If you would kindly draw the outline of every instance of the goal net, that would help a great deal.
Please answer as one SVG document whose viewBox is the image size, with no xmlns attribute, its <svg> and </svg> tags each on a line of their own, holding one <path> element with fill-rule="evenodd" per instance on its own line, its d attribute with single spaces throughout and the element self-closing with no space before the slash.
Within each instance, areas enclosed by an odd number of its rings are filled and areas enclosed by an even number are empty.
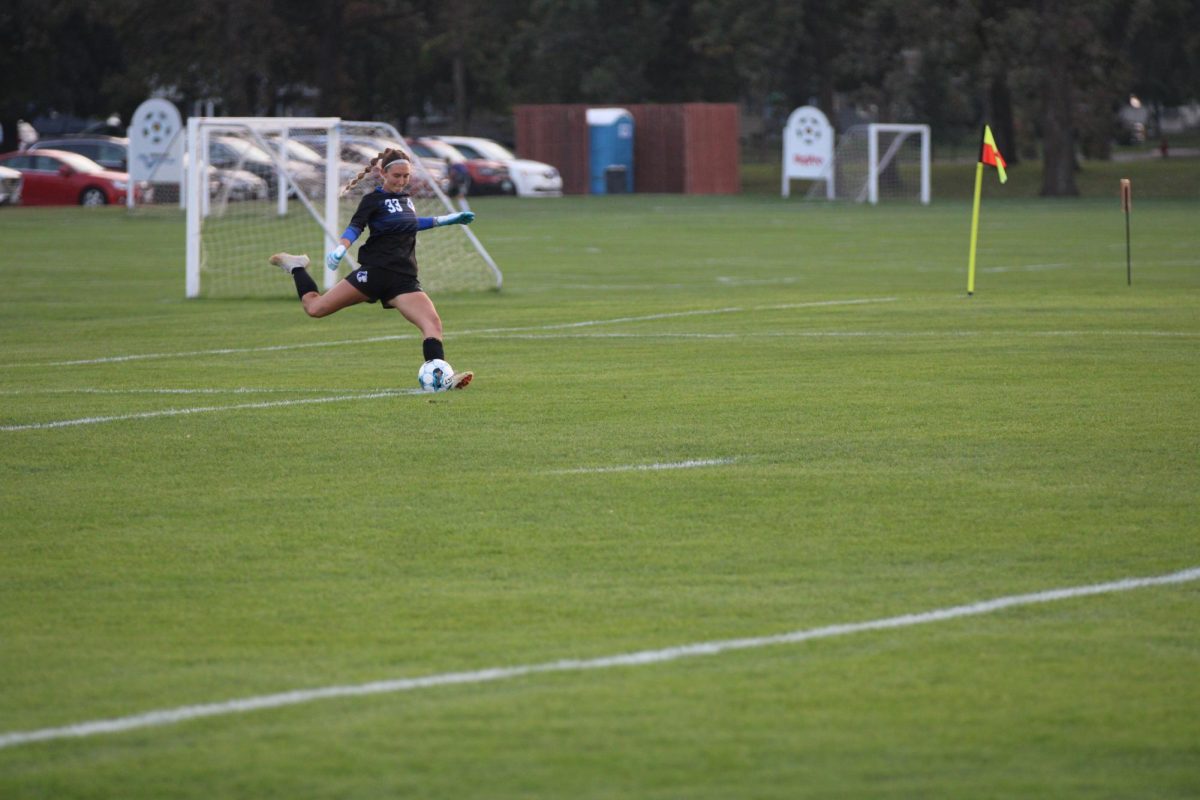
<svg viewBox="0 0 1200 800">
<path fill-rule="evenodd" d="M 437 216 L 455 210 L 446 192 L 448 177 L 444 163 L 416 158 L 395 128 L 387 123 L 346 121 L 336 118 L 242 118 L 194 117 L 188 120 L 188 153 L 199 155 L 188 159 L 185 182 L 187 230 L 187 297 L 230 297 L 279 296 L 282 291 L 278 269 L 268 265 L 268 257 L 279 251 L 310 255 L 310 273 L 328 289 L 357 265 L 358 246 L 367 239 L 363 235 L 350 250 L 337 273 L 325 269 L 324 256 L 336 247 L 363 194 L 374 190 L 378 183 L 369 176 L 343 196 L 340 191 L 379 153 L 390 146 L 407 152 L 413 164 L 410 191 L 418 216 Z M 417 249 L 421 284 L 429 292 L 498 289 L 503 275 L 473 231 L 464 226 L 449 226 L 421 234 Z"/>
<path fill-rule="evenodd" d="M 851 127 L 839 137 L 834 159 L 834 197 L 838 199 L 875 204 L 881 200 L 900 200 L 919 201 L 923 204 L 930 203 L 930 129 L 928 125 L 871 123 Z M 808 192 L 809 198 L 817 196 L 816 183 Z"/>
</svg>

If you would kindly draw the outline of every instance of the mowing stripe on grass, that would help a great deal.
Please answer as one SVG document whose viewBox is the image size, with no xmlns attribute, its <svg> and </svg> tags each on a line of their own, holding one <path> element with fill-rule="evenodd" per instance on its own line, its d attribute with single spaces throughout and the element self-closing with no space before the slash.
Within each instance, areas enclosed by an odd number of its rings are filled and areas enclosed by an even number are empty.
<svg viewBox="0 0 1200 800">
<path fill-rule="evenodd" d="M 889 297 L 766 305 L 751 307 L 733 307 L 662 313 L 651 315 L 533 326 L 457 331 L 456 336 L 532 331 L 548 331 L 629 322 L 648 321 L 681 317 L 746 312 L 894 302 L 898 298 Z M 239 348 L 228 348 L 170 353 L 148 353 L 40 363 L 18 363 L 0 364 L 0 368 L 62 366 L 75 366 L 143 360 L 283 351 L 297 349 L 340 346 L 412 339 L 416 338 L 416 334 L 399 334 L 359 339 Z"/>
<path fill-rule="evenodd" d="M 634 471 L 649 471 L 683 469 L 731 464 L 735 462 L 735 458 L 708 459 L 688 460 L 680 462 L 641 464 L 606 467 L 577 468 L 548 471 L 548 474 L 589 474 Z"/>
<path fill-rule="evenodd" d="M 179 707 L 106 720 L 89 721 L 60 727 L 0 734 L 0 749 L 38 742 L 124 732 L 199 719 L 302 704 L 324 699 L 393 693 L 455 685 L 487 683 L 538 674 L 650 665 L 676 660 L 861 633 L 907 627 L 993 613 L 1017 607 L 1069 599 L 1200 580 L 1200 566 L 1164 575 L 1122 579 L 1117 581 L 1002 597 L 980 602 L 856 623 L 840 624 L 770 636 L 712 641 L 582 660 L 571 659 L 527 665 L 484 669 L 475 671 L 437 674 L 428 676 L 292 691 L 228 701 Z"/>
<path fill-rule="evenodd" d="M 409 390 L 391 390 L 371 393 L 342 395 L 326 397 L 257 402 L 223 406 L 212 406 L 162 410 L 119 415 L 91 417 L 36 423 L 0 426 L 0 431 L 17 431 L 38 430 L 121 421 L 249 409 L 256 409 L 357 400 L 373 399 L 423 393 L 419 388 Z"/>
</svg>

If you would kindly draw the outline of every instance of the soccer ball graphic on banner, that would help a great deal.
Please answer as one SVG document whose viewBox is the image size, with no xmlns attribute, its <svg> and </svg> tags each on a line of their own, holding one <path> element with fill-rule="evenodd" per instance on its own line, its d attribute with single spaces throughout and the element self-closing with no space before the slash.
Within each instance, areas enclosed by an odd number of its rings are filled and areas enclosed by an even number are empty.
<svg viewBox="0 0 1200 800">
<path fill-rule="evenodd" d="M 418 382 L 421 389 L 427 392 L 434 392 L 443 391 L 449 388 L 454 371 L 450 364 L 440 359 L 435 359 L 424 362 L 418 373 Z"/>
</svg>

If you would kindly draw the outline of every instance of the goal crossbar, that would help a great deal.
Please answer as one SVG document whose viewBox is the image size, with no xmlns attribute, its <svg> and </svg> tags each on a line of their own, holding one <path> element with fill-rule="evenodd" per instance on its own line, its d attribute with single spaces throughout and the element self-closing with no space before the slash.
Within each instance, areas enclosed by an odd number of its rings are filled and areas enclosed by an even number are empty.
<svg viewBox="0 0 1200 800">
<path fill-rule="evenodd" d="M 876 204 L 883 200 L 917 200 L 926 206 L 931 200 L 931 155 L 930 126 L 923 124 L 872 123 L 852 126 L 839 135 L 827 184 L 828 198 Z M 817 196 L 815 183 L 808 193 L 809 199 Z"/>
<path fill-rule="evenodd" d="M 868 127 L 868 202 L 874 205 L 879 202 L 879 175 L 892 164 L 894 158 L 908 136 L 913 134 L 920 135 L 920 200 L 922 204 L 929 204 L 931 192 L 930 181 L 930 164 L 931 150 L 929 125 L 920 124 L 870 123 Z M 879 154 L 879 133 L 891 133 L 898 134 L 891 141 L 885 153 Z"/>
</svg>

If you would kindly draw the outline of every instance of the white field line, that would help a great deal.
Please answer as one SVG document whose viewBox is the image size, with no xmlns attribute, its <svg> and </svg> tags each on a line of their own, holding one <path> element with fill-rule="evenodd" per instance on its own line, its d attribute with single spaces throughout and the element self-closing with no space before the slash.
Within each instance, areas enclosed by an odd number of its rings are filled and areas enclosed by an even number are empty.
<svg viewBox="0 0 1200 800">
<path fill-rule="evenodd" d="M 678 312 L 667 312 L 650 315 L 594 320 L 541 326 L 510 328 L 484 329 L 473 331 L 467 331 L 462 334 L 486 334 L 548 330 L 563 330 L 602 325 L 722 314 L 777 310 L 790 310 L 804 308 L 856 305 L 895 302 L 897 297 L 862 299 L 776 304 L 747 307 L 738 306 L 715 309 L 706 309 Z"/>
<path fill-rule="evenodd" d="M 982 273 L 1026 272 L 1031 272 L 1069 268 L 1074 265 L 1067 263 L 1048 263 L 1046 264 L 1035 264 L 991 267 L 979 269 Z"/>
<path fill-rule="evenodd" d="M 1090 335 L 1105 336 L 1161 337 L 1170 338 L 1178 337 L 1183 338 L 1191 338 L 1200 336 L 1200 332 L 1188 331 L 1149 331 L 1121 330 L 1077 331 L 1066 330 L 1062 331 L 1044 331 L 1032 332 L 1028 335 L 1049 337 L 1060 336 L 1086 336 Z"/>
<path fill-rule="evenodd" d="M 456 331 L 455 336 L 517 332 L 562 330 L 574 328 L 695 316 L 747 312 L 895 302 L 897 298 L 887 297 L 783 304 L 748 307 L 731 307 L 595 320 L 535 326 Z M 416 338 L 416 334 L 398 334 L 359 339 L 239 348 L 227 348 L 167 353 L 147 353 L 53 362 L 0 364 L 0 368 L 62 366 L 75 366 L 144 360 L 284 351 L 299 349 L 340 346 L 401 340 Z"/>
<path fill-rule="evenodd" d="M 39 430 L 139 419 L 144 419 L 238 410 L 255 409 L 383 398 L 422 393 L 418 388 L 409 390 L 392 390 L 360 394 L 346 394 L 334 396 L 236 404 L 232 405 L 169 409 L 128 414 L 79 418 L 36 423 L 0 426 L 0 432 Z"/>
<path fill-rule="evenodd" d="M 790 284 L 798 282 L 801 279 L 794 277 L 789 277 L 769 279 L 759 279 L 741 278 L 726 276 L 720 276 L 715 279 L 718 284 L 729 286 L 752 286 L 769 285 Z"/>
<path fill-rule="evenodd" d="M 63 361 L 36 363 L 12 363 L 0 365 L 4 368 L 60 366 L 73 366 L 173 358 L 183 358 L 283 351 L 313 348 L 332 347 L 416 338 L 416 334 L 399 334 L 383 336 L 354 339 L 240 348 L 225 348 L 204 350 L 135 354 Z"/>
<path fill-rule="evenodd" d="M 324 699 L 365 696 L 412 691 L 447 686 L 489 683 L 532 675 L 651 665 L 683 659 L 885 630 L 889 630 L 994 613 L 1018 607 L 1165 585 L 1182 584 L 1200 579 L 1200 566 L 1165 575 L 1123 579 L 1117 581 L 1008 596 L 969 604 L 855 623 L 840 624 L 769 636 L 711 641 L 588 659 L 567 659 L 545 663 L 494 668 L 284 692 L 241 699 L 157 710 L 118 718 L 77 723 L 59 727 L 0 734 L 0 749 L 38 742 L 124 732 L 200 719 L 308 703 Z"/>
<path fill-rule="evenodd" d="M 522 333 L 500 334 L 494 338 L 539 340 L 560 339 L 735 339 L 768 338 L 813 338 L 844 339 L 863 338 L 894 339 L 994 337 L 999 338 L 1030 337 L 1109 337 L 1194 338 L 1200 337 L 1200 332 L 1111 330 L 1097 331 L 1073 331 L 814 331 L 775 331 L 724 333 L 666 332 L 633 333 L 627 332 L 565 333 Z"/>
<path fill-rule="evenodd" d="M 545 474 L 591 474 L 636 471 L 650 471 L 684 469 L 732 464 L 737 459 L 731 458 L 718 458 L 714 459 L 701 459 L 676 462 L 627 465 L 608 467 L 584 468 L 576 468 L 549 471 Z"/>
<path fill-rule="evenodd" d="M 302 394 L 306 393 L 325 394 L 333 392 L 368 394 L 396 391 L 389 389 L 369 389 L 357 390 L 274 387 L 270 388 L 240 387 L 218 388 L 118 388 L 73 387 L 53 389 L 0 389 L 0 396 L 25 396 L 34 395 L 43 396 L 80 394 L 85 395 L 215 395 L 238 394 Z"/>
</svg>

